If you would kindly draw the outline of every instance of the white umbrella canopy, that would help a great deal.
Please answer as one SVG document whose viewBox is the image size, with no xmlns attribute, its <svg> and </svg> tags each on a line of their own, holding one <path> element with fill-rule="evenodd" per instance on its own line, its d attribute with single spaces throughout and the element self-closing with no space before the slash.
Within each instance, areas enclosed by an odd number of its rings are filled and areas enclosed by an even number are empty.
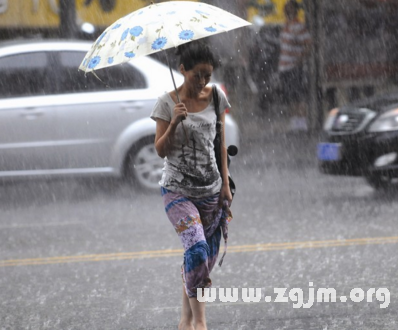
<svg viewBox="0 0 398 330">
<path fill-rule="evenodd" d="M 170 1 L 150 5 L 129 14 L 119 19 L 105 30 L 94 43 L 78 69 L 88 72 L 123 63 L 140 56 L 148 55 L 192 41 L 245 26 L 251 25 L 251 23 L 215 6 L 199 2 L 187 1 Z"/>
</svg>

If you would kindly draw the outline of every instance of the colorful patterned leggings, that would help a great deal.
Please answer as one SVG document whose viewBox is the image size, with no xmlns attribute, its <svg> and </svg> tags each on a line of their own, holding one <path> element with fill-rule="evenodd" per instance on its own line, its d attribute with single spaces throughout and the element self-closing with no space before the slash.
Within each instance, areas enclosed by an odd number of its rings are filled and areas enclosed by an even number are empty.
<svg viewBox="0 0 398 330">
<path fill-rule="evenodd" d="M 196 297 L 197 288 L 211 287 L 210 273 L 214 266 L 219 252 L 223 220 L 225 213 L 218 205 L 219 195 L 218 193 L 212 196 L 201 198 L 189 198 L 163 188 L 161 190 L 166 212 L 170 221 L 180 238 L 184 248 L 184 262 L 182 266 L 182 277 L 188 297 Z"/>
</svg>

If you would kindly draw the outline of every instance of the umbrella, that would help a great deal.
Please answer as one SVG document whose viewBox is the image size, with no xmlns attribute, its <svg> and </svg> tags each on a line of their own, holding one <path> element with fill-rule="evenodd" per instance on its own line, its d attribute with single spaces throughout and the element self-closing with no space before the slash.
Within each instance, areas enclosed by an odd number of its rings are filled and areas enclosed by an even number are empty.
<svg viewBox="0 0 398 330">
<path fill-rule="evenodd" d="M 187 1 L 168 1 L 149 5 L 122 17 L 106 29 L 93 44 L 79 68 L 87 73 L 103 68 L 123 63 L 140 56 L 148 55 L 192 41 L 245 26 L 250 25 L 251 23 L 215 6 L 199 2 Z M 177 90 L 171 68 L 169 64 L 171 74 L 176 92 Z"/>
</svg>

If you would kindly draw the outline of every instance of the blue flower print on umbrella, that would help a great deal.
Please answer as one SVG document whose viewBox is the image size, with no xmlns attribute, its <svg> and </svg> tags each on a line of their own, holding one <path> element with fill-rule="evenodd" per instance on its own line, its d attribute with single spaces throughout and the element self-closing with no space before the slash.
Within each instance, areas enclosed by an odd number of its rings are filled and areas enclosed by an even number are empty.
<svg viewBox="0 0 398 330">
<path fill-rule="evenodd" d="M 209 27 L 205 27 L 205 30 L 209 32 L 213 32 L 213 33 L 217 31 L 218 30 L 211 26 Z"/>
<path fill-rule="evenodd" d="M 132 39 L 141 35 L 143 31 L 143 28 L 140 26 L 136 26 L 130 29 L 130 33 L 132 37 Z"/>
<path fill-rule="evenodd" d="M 167 38 L 163 37 L 158 37 L 152 44 L 152 49 L 155 50 L 159 50 L 164 49 L 164 48 L 167 43 Z"/>
<path fill-rule="evenodd" d="M 88 65 L 89 70 L 90 69 L 93 69 L 100 63 L 101 59 L 101 57 L 99 56 L 95 56 L 95 57 L 91 59 Z"/>
<path fill-rule="evenodd" d="M 130 58 L 131 58 L 135 57 L 135 53 L 131 51 L 129 52 L 125 52 L 125 57 Z"/>
<path fill-rule="evenodd" d="M 194 32 L 190 30 L 183 30 L 183 31 L 179 33 L 179 38 L 183 40 L 192 40 L 194 36 Z"/>
</svg>

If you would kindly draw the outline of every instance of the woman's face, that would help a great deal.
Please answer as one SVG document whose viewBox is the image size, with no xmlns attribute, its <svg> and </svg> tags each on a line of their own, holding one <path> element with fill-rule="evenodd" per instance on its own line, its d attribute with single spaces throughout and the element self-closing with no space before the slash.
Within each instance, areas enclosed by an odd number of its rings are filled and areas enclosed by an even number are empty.
<svg viewBox="0 0 398 330">
<path fill-rule="evenodd" d="M 213 66 L 209 64 L 201 63 L 196 65 L 190 70 L 186 71 L 183 65 L 181 65 L 180 70 L 183 75 L 185 79 L 184 83 L 189 90 L 195 93 L 200 93 L 203 89 L 210 81 L 213 70 Z"/>
</svg>

